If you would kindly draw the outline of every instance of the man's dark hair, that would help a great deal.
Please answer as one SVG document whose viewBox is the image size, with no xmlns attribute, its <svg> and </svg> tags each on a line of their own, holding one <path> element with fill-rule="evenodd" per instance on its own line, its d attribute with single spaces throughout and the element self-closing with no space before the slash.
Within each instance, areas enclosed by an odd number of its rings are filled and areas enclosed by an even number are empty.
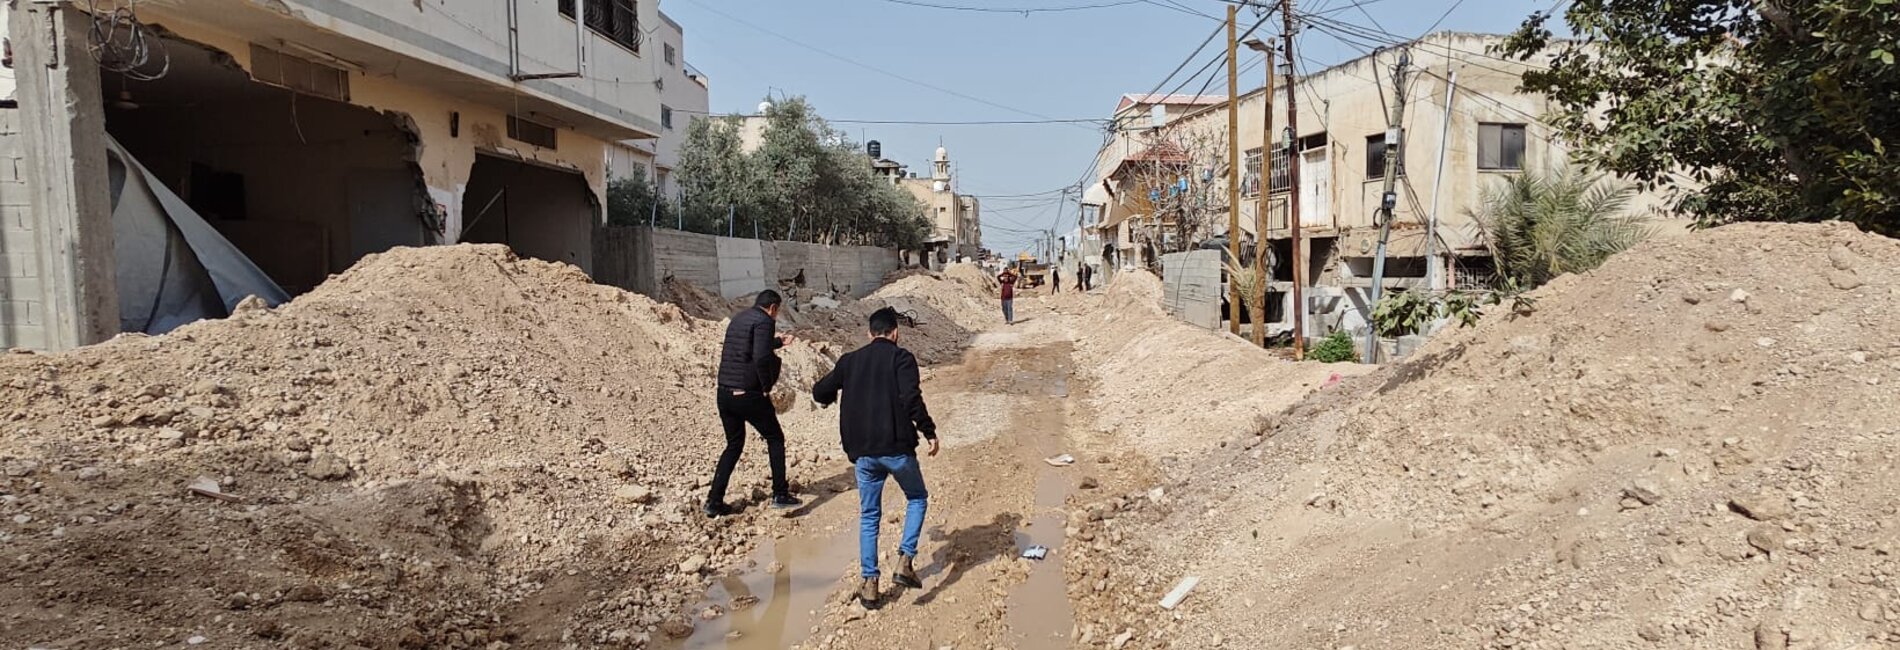
<svg viewBox="0 0 1900 650">
<path fill-rule="evenodd" d="M 755 299 L 755 306 L 763 309 L 778 305 L 782 303 L 782 299 L 779 293 L 774 290 L 767 289 L 759 293 Z"/>
<path fill-rule="evenodd" d="M 894 308 L 886 307 L 873 312 L 868 319 L 868 326 L 870 334 L 874 336 L 888 336 L 898 328 L 899 314 Z"/>
</svg>

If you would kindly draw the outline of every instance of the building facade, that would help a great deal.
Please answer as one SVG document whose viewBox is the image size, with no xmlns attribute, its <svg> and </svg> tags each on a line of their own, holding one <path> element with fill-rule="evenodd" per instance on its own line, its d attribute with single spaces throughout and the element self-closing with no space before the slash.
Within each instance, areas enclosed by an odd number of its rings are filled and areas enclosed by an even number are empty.
<svg viewBox="0 0 1900 650">
<path fill-rule="evenodd" d="M 940 146 L 933 157 L 931 175 L 927 178 L 904 176 L 899 181 L 900 186 L 911 193 L 924 207 L 926 219 L 933 229 L 926 241 L 926 250 L 932 266 L 936 267 L 966 257 L 973 259 L 980 256 L 982 248 L 981 233 L 980 198 L 956 192 L 953 168 L 946 148 Z"/>
<path fill-rule="evenodd" d="M 494 2 L 390 2 L 374 0 L 145 1 L 133 7 L 152 54 L 145 66 L 133 66 L 111 47 L 88 56 L 87 34 L 95 22 L 83 3 L 16 2 L 7 25 L 12 42 L 40 67 L 19 82 L 19 113 L 6 116 L 28 137 L 0 141 L 33 167 L 23 182 L 32 186 L 31 214 L 22 228 L 73 239 L 9 238 L 5 256 L 33 260 L 14 275 L 59 282 L 10 283 L 7 302 L 38 302 L 9 312 L 8 321 L 35 320 L 40 329 L 0 326 L 0 346 L 59 348 L 89 343 L 116 332 L 111 201 L 103 157 L 112 140 L 291 294 L 305 291 L 365 255 L 397 246 L 468 242 L 506 243 L 521 254 L 591 268 L 592 230 L 602 223 L 610 143 L 659 138 L 663 129 L 662 98 L 648 61 L 664 57 L 663 44 L 650 42 L 648 26 L 663 24 L 653 3 L 625 0 L 498 0 Z"/>
<path fill-rule="evenodd" d="M 644 64 L 649 67 L 655 90 L 659 93 L 659 135 L 654 139 L 619 141 L 609 148 L 609 176 L 616 178 L 630 177 L 636 168 L 664 196 L 678 199 L 680 188 L 673 178 L 688 127 L 693 120 L 707 118 L 709 110 L 709 78 L 686 61 L 684 28 L 664 12 L 658 12 L 660 27 L 654 34 L 660 49 L 659 57 L 645 57 Z"/>
<path fill-rule="evenodd" d="M 1397 47 L 1311 73 L 1293 82 L 1299 134 L 1289 138 L 1285 84 L 1269 97 L 1259 88 L 1238 98 L 1238 139 L 1242 153 L 1240 236 L 1244 242 L 1262 237 L 1256 226 L 1262 191 L 1266 193 L 1266 240 L 1277 262 L 1269 298 L 1270 332 L 1290 331 L 1293 248 L 1300 247 L 1307 305 L 1306 337 L 1318 337 L 1334 329 L 1363 329 L 1379 233 L 1375 219 L 1384 191 L 1391 72 L 1401 53 Z M 1527 171 L 1546 172 L 1565 164 L 1569 154 L 1552 130 L 1537 120 L 1549 107 L 1545 97 L 1517 91 L 1521 73 L 1539 61 L 1513 62 L 1486 53 L 1502 36 L 1440 32 L 1408 44 L 1410 66 L 1392 221 L 1386 255 L 1383 290 L 1488 288 L 1494 271 L 1473 213 L 1480 209 L 1485 191 Z M 1139 166 L 1171 166 L 1186 177 L 1208 176 L 1209 237 L 1227 235 L 1227 102 L 1215 100 L 1150 121 L 1139 105 L 1118 114 L 1117 146 L 1131 154 L 1103 157 L 1084 200 L 1106 216 L 1096 232 L 1137 259 L 1146 240 L 1143 225 L 1153 223 L 1154 174 L 1139 173 Z M 1659 195 L 1645 194 L 1632 209 L 1655 213 L 1663 203 Z M 1298 243 L 1292 237 L 1289 210 L 1296 195 L 1301 232 Z M 1299 163 L 1298 187 L 1293 187 L 1288 171 L 1295 155 Z M 1266 179 L 1260 174 L 1262 152 L 1271 157 Z M 1212 142 L 1216 153 L 1203 155 L 1196 145 Z"/>
</svg>

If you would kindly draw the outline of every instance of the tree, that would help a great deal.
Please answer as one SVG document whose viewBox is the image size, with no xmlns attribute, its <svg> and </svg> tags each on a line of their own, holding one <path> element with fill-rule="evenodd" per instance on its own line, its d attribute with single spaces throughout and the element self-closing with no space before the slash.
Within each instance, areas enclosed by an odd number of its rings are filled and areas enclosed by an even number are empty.
<svg viewBox="0 0 1900 650">
<path fill-rule="evenodd" d="M 1678 207 L 1706 226 L 1731 221 L 1809 221 L 1843 219 L 1889 235 L 1900 234 L 1900 158 L 1886 152 L 1900 138 L 1900 65 L 1900 6 L 1893 0 L 1576 0 L 1563 15 L 1576 39 L 1558 42 L 1545 24 L 1551 16 L 1536 13 L 1500 49 L 1523 59 L 1553 50 L 1550 68 L 1524 73 L 1522 89 L 1547 95 L 1557 107 L 1550 120 L 1575 146 L 1584 163 L 1674 191 Z"/>
<path fill-rule="evenodd" d="M 1143 136 L 1140 151 L 1128 158 L 1119 172 L 1135 210 L 1146 215 L 1150 226 L 1172 229 L 1174 236 L 1167 250 L 1186 250 L 1211 234 L 1217 222 L 1224 224 L 1227 220 L 1227 136 L 1224 129 L 1180 127 L 1170 126 L 1153 130 Z"/>
<path fill-rule="evenodd" d="M 872 172 L 869 161 L 856 144 L 828 125 L 802 97 L 773 102 L 764 114 L 766 121 L 757 150 L 747 153 L 741 145 L 736 118 L 697 119 L 689 128 L 678 172 L 684 190 L 689 229 L 725 235 L 729 213 L 733 216 L 735 233 L 749 235 L 756 229 L 764 237 L 828 243 L 856 243 L 916 249 L 929 229 L 921 207 L 912 196 Z"/>
<path fill-rule="evenodd" d="M 1645 219 L 1624 213 L 1636 188 L 1596 175 L 1581 175 L 1561 166 L 1546 175 L 1528 171 L 1486 189 L 1480 209 L 1470 214 L 1483 230 L 1485 242 L 1504 282 L 1516 289 L 1527 290 L 1541 285 L 1562 274 L 1586 271 L 1653 234 Z"/>
<path fill-rule="evenodd" d="M 660 196 L 658 189 L 647 180 L 644 167 L 634 167 L 629 176 L 612 178 L 606 188 L 608 224 L 618 226 L 646 225 L 654 221 L 661 221 L 668 224 L 673 224 L 675 206 Z"/>
</svg>

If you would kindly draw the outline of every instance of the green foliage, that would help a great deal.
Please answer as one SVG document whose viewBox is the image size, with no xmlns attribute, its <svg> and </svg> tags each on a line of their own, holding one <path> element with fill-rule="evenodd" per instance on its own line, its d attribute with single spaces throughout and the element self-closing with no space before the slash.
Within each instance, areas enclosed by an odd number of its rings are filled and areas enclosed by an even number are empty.
<svg viewBox="0 0 1900 650">
<path fill-rule="evenodd" d="M 1352 337 L 1344 331 L 1335 331 L 1317 344 L 1310 350 L 1307 356 L 1313 360 L 1326 363 L 1351 362 L 1359 358 L 1358 352 Z"/>
<path fill-rule="evenodd" d="M 1380 337 L 1390 338 L 1417 333 L 1437 317 L 1439 305 L 1423 292 L 1404 291 L 1388 293 L 1376 304 L 1372 314 L 1372 321 Z"/>
<path fill-rule="evenodd" d="M 1526 171 L 1485 190 L 1481 209 L 1471 214 L 1484 231 L 1485 241 L 1497 265 L 1499 274 L 1513 285 L 1527 289 L 1538 287 L 1561 274 L 1586 271 L 1651 235 L 1653 231 L 1642 218 L 1623 214 L 1635 191 L 1633 187 L 1608 180 L 1598 175 L 1580 175 L 1562 167 L 1547 175 Z"/>
<path fill-rule="evenodd" d="M 1887 235 L 1900 235 L 1900 158 L 1886 152 L 1900 137 L 1900 70 L 1900 6 L 1893 0 L 1576 0 L 1563 14 L 1574 39 L 1557 40 L 1545 24 L 1551 16 L 1534 14 L 1501 50 L 1525 59 L 1549 50 L 1555 54 L 1548 67 L 1523 74 L 1523 89 L 1548 95 L 1556 107 L 1548 119 L 1592 166 L 1676 191 L 1677 207 L 1707 225 L 1733 221 L 1814 221 L 1839 218 Z"/>
<path fill-rule="evenodd" d="M 758 148 L 749 154 L 742 149 L 739 121 L 732 118 L 695 119 L 688 128 L 677 173 L 684 194 L 685 228 L 697 232 L 727 234 L 729 225 L 735 234 L 749 237 L 756 227 L 761 237 L 815 242 L 868 244 L 902 248 L 919 248 L 929 229 L 922 207 L 910 194 L 874 174 L 857 145 L 824 122 L 802 97 L 774 103 L 765 115 L 767 121 Z"/>
<path fill-rule="evenodd" d="M 658 190 L 647 180 L 644 168 L 635 167 L 630 176 L 613 178 L 609 181 L 606 190 L 608 224 L 618 226 L 648 225 L 652 220 L 669 225 L 674 223 L 674 206 L 659 195 Z"/>
</svg>

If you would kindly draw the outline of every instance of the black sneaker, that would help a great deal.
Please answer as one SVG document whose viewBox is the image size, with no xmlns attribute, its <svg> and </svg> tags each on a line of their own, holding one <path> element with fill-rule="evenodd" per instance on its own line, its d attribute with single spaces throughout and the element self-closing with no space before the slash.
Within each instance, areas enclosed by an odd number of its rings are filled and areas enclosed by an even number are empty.
<svg viewBox="0 0 1900 650">
<path fill-rule="evenodd" d="M 804 504 L 804 501 L 796 497 L 788 495 L 779 495 L 773 497 L 771 501 L 771 507 L 775 509 L 782 509 L 795 508 Z"/>
<path fill-rule="evenodd" d="M 732 515 L 736 512 L 728 505 L 722 502 L 717 502 L 705 504 L 703 511 L 708 518 L 715 518 Z"/>
</svg>

